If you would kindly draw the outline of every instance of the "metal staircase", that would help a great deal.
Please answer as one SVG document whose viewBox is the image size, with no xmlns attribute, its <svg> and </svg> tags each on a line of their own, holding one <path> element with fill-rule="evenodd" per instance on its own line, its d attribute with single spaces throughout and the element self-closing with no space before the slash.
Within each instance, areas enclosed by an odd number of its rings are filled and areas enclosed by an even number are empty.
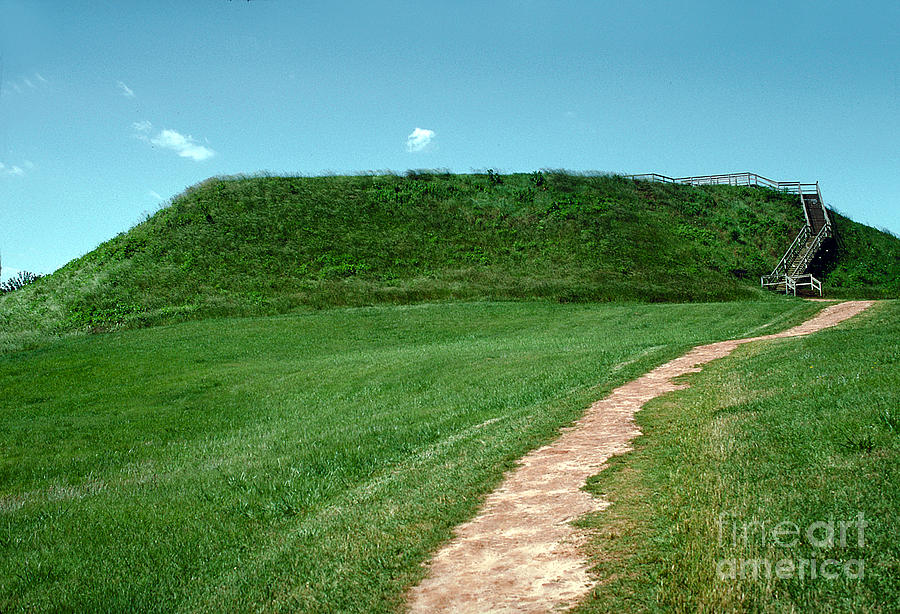
<svg viewBox="0 0 900 614">
<path fill-rule="evenodd" d="M 761 276 L 761 286 L 796 295 L 799 288 L 808 288 L 822 296 L 822 286 L 820 281 L 807 271 L 810 264 L 824 244 L 825 240 L 834 235 L 833 227 L 819 189 L 818 182 L 813 184 L 796 182 L 777 182 L 751 172 L 674 178 L 654 173 L 634 175 L 628 176 L 633 179 L 692 185 L 721 185 L 764 187 L 786 192 L 798 194 L 806 222 L 770 275 Z"/>
</svg>

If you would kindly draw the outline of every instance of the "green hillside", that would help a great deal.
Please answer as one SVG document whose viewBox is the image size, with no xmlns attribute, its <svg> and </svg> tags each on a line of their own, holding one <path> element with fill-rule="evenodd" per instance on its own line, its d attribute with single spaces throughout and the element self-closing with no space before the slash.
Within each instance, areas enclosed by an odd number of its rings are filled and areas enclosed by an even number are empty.
<svg viewBox="0 0 900 614">
<path fill-rule="evenodd" d="M 367 176 L 212 178 L 189 189 L 156 214 L 30 287 L 0 297 L 1 345 L 7 349 L 25 346 L 49 334 L 136 326 L 215 315 L 259 315 L 288 312 L 297 308 L 451 300 L 498 300 L 538 298 L 564 302 L 599 301 L 720 301 L 759 297 L 758 276 L 771 270 L 804 220 L 796 197 L 765 189 L 722 186 L 697 187 L 641 182 L 615 176 L 582 176 L 558 172 L 506 175 L 492 173 L 464 175 L 425 173 Z M 836 259 L 818 265 L 829 271 L 825 287 L 845 295 L 900 296 L 900 239 L 839 217 Z"/>
<path fill-rule="evenodd" d="M 832 243 L 833 253 L 812 264 L 812 271 L 826 280 L 826 290 L 829 296 L 857 298 L 892 298 L 900 296 L 900 241 L 896 236 L 856 222 L 833 211 L 830 214 L 834 222 L 836 236 Z"/>
</svg>

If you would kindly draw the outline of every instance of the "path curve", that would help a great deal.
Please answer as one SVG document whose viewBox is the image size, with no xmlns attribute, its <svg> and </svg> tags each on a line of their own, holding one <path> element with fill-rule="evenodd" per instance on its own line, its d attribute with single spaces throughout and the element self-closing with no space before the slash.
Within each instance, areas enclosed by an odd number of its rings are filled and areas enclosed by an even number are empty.
<svg viewBox="0 0 900 614">
<path fill-rule="evenodd" d="M 571 521 L 586 513 L 604 509 L 609 504 L 581 490 L 588 478 L 598 472 L 610 457 L 630 450 L 630 441 L 640 433 L 632 417 L 651 398 L 688 386 L 671 382 L 676 376 L 699 371 L 701 365 L 729 354 L 740 345 L 754 341 L 806 335 L 837 324 L 872 306 L 873 301 L 847 301 L 825 308 L 810 320 L 780 333 L 697 346 L 685 354 L 612 391 L 607 397 L 594 403 L 573 426 L 565 428 L 557 440 L 524 456 L 517 468 L 508 473 L 500 487 L 489 494 L 479 515 L 456 528 L 456 537 L 437 552 L 430 563 L 428 577 L 410 591 L 408 604 L 412 613 L 455 612 L 548 612 L 574 605 L 594 584 L 579 546 L 587 535 L 571 525 Z"/>
</svg>

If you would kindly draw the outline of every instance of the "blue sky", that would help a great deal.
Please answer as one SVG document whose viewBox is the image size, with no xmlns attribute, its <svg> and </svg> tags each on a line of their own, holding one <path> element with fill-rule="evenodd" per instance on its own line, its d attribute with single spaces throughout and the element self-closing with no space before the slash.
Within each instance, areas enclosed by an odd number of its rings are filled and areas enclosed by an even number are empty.
<svg viewBox="0 0 900 614">
<path fill-rule="evenodd" d="M 900 91 L 900 2 L 743 2 L 318 2 L 198 0 L 173 2 L 67 2 L 0 0 L 0 244 L 4 277 L 20 269 L 48 273 L 132 225 L 186 187 L 213 175 L 266 171 L 311 174 L 387 169 L 444 168 L 459 172 L 490 168 L 511 172 L 555 168 L 633 173 L 656 171 L 673 176 L 750 170 L 778 180 L 820 181 L 826 201 L 854 219 L 900 233 Z"/>
</svg>

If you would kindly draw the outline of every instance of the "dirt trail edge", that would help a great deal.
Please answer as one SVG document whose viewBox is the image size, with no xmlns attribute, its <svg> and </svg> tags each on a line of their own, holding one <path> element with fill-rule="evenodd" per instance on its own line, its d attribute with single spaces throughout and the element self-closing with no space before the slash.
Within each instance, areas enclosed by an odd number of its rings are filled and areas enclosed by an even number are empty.
<svg viewBox="0 0 900 614">
<path fill-rule="evenodd" d="M 700 365 L 730 354 L 737 346 L 754 341 L 806 335 L 835 325 L 871 307 L 873 301 L 848 301 L 827 307 L 805 323 L 779 333 L 697 346 L 685 354 L 612 391 L 607 397 L 594 403 L 574 425 L 564 429 L 557 440 L 522 457 L 520 466 L 509 473 L 501 485 L 486 498 L 482 511 L 472 520 L 457 527 L 454 538 L 437 552 L 429 565 L 429 576 L 408 593 L 410 612 L 548 612 L 574 605 L 594 584 L 578 546 L 586 536 L 569 523 L 583 514 L 604 509 L 609 504 L 581 490 L 587 479 L 598 472 L 610 457 L 630 450 L 630 441 L 640 433 L 633 420 L 634 413 L 652 398 L 687 386 L 671 382 L 675 377 L 700 370 Z"/>
</svg>

